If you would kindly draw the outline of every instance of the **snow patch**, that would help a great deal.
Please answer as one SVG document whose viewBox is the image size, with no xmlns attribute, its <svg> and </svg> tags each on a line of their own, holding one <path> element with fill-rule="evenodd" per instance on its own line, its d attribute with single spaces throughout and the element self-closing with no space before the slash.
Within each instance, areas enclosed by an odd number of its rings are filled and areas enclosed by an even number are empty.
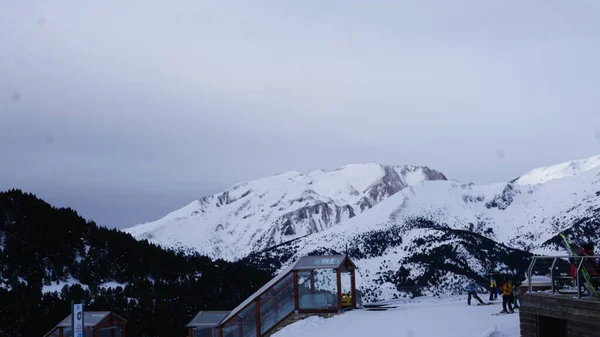
<svg viewBox="0 0 600 337">
<path fill-rule="evenodd" d="M 99 285 L 100 288 L 106 289 L 110 288 L 114 289 L 120 287 L 124 289 L 128 284 L 128 282 L 123 283 L 119 283 L 115 281 L 108 281 L 110 282 L 106 282 Z"/>
<path fill-rule="evenodd" d="M 65 285 L 72 286 L 78 284 L 85 290 L 89 290 L 89 289 L 88 285 L 83 284 L 77 279 L 71 277 L 66 281 L 59 281 L 58 284 L 54 282 L 53 281 L 51 285 L 44 285 L 42 289 L 42 293 L 58 292 L 62 292 L 61 291 Z"/>
</svg>

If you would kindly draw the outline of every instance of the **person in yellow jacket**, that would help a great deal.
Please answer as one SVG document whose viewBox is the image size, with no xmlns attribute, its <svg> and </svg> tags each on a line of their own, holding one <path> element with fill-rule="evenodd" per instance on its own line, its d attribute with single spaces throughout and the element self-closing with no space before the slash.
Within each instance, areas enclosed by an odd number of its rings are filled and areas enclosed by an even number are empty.
<svg viewBox="0 0 600 337">
<path fill-rule="evenodd" d="M 512 282 L 507 278 L 505 278 L 505 281 L 503 285 L 502 283 L 501 289 L 503 293 L 503 309 L 500 313 L 514 313 L 513 306 L 512 308 L 513 298 L 513 289 Z M 509 310 L 507 312 L 507 305 L 508 303 L 508 308 Z"/>
<path fill-rule="evenodd" d="M 490 302 L 494 300 L 494 295 L 496 291 L 496 286 L 497 288 L 496 282 L 493 276 L 490 279 L 490 284 L 489 288 L 490 292 L 489 299 Z"/>
</svg>

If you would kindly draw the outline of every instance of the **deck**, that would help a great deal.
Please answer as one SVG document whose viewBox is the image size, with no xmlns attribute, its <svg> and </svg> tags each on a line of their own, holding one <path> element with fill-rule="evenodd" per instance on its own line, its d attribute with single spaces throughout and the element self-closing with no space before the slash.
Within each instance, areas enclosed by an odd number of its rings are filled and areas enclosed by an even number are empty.
<svg viewBox="0 0 600 337">
<path fill-rule="evenodd" d="M 586 297 L 578 298 L 577 294 L 554 294 L 550 291 L 541 291 L 539 292 L 529 292 L 522 295 L 522 302 L 520 310 L 520 323 L 521 337 L 600 337 L 600 298 L 594 297 Z"/>
</svg>

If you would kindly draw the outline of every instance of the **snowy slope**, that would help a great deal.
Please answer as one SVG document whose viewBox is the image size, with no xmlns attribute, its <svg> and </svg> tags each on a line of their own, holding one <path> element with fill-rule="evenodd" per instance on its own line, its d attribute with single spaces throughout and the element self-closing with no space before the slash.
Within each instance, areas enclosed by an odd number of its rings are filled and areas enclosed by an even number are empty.
<svg viewBox="0 0 600 337">
<path fill-rule="evenodd" d="M 388 166 L 369 163 L 348 165 L 332 171 L 319 170 L 306 175 L 294 171 L 238 184 L 221 193 L 204 197 L 153 222 L 138 225 L 124 230 L 138 239 L 145 239 L 164 246 L 191 249 L 213 257 L 232 260 L 243 257 L 250 253 L 293 239 L 323 231 L 364 212 L 407 186 L 427 180 L 446 179 L 443 174 L 425 167 L 409 166 Z"/>
<path fill-rule="evenodd" d="M 479 278 L 495 266 L 508 273 L 522 272 L 528 263 L 526 258 L 532 253 L 565 252 L 557 235 L 563 231 L 577 240 L 583 238 L 600 243 L 600 166 L 535 185 L 521 185 L 510 183 L 486 185 L 461 184 L 451 181 L 426 181 L 404 189 L 375 206 L 370 210 L 337 226 L 264 253 L 253 254 L 248 259 L 259 266 L 280 269 L 301 256 L 316 253 L 348 253 L 358 265 L 358 286 L 373 300 L 390 296 L 389 291 L 401 294 L 403 287 L 423 287 L 425 292 L 431 294 L 459 291 L 460 285 L 471 278 Z"/>
<path fill-rule="evenodd" d="M 420 337 L 520 337 L 518 314 L 495 316 L 491 314 L 501 311 L 501 303 L 488 306 L 466 306 L 466 300 L 463 296 L 438 299 L 423 299 L 410 303 L 393 303 L 399 307 L 380 312 L 360 310 L 352 311 L 331 318 L 311 317 L 297 322 L 284 328 L 273 335 L 273 337 L 302 337 L 306 336 L 319 337 L 339 336 L 350 337 L 376 336 L 381 337 L 395 337 L 399 336 Z"/>
<path fill-rule="evenodd" d="M 600 155 L 579 160 L 570 161 L 555 165 L 536 169 L 512 181 L 517 184 L 539 184 L 554 179 L 558 179 L 578 174 L 595 168 L 600 167 Z"/>
</svg>

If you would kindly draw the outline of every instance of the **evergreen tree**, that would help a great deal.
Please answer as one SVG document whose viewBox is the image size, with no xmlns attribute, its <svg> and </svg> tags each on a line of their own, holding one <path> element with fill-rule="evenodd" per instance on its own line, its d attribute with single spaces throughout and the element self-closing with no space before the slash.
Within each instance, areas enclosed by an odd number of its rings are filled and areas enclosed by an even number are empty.
<svg viewBox="0 0 600 337">
<path fill-rule="evenodd" d="M 194 254 L 188 255 L 171 249 L 165 250 L 145 240 L 137 241 L 130 235 L 119 231 L 98 226 L 93 222 L 84 220 L 75 211 L 68 208 L 55 208 L 34 196 L 16 189 L 0 193 L 0 304 L 0 329 L 9 337 L 36 336 L 41 337 L 69 314 L 71 301 L 86 301 L 88 310 L 114 311 L 128 320 L 127 336 L 182 336 L 186 334 L 185 325 L 200 310 L 230 310 L 270 279 L 269 273 L 241 263 L 231 263 Z M 115 288 L 107 288 L 105 282 L 116 282 L 124 286 Z M 59 290 L 50 292 L 50 288 L 61 284 L 66 284 Z"/>
</svg>

